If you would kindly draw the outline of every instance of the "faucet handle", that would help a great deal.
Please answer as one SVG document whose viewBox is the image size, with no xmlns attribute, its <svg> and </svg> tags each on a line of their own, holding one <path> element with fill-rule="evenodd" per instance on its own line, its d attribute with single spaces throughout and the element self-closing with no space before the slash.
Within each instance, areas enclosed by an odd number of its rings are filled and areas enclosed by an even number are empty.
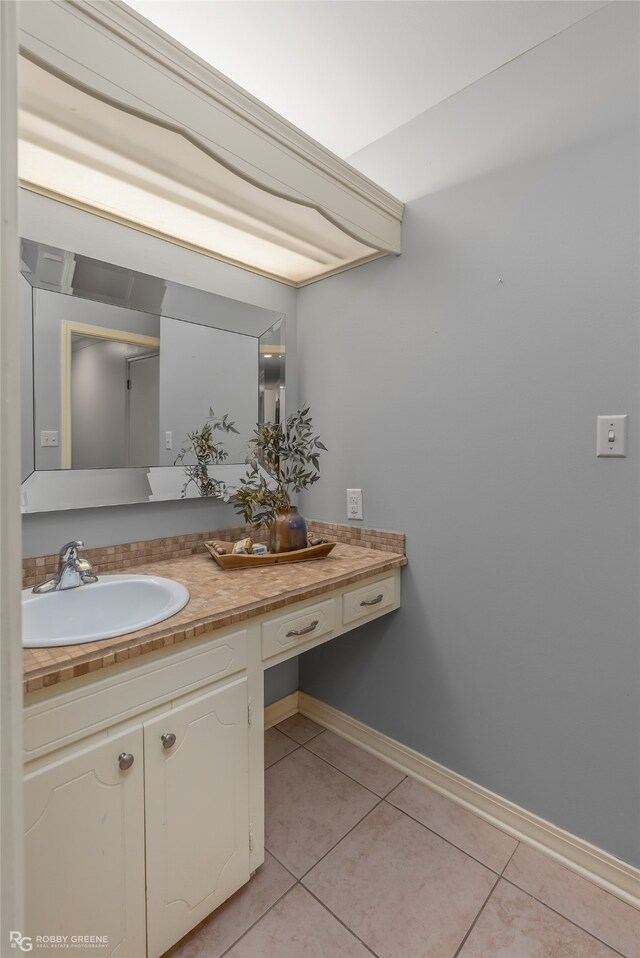
<svg viewBox="0 0 640 958">
<path fill-rule="evenodd" d="M 72 540 L 64 545 L 59 551 L 59 555 L 62 560 L 65 561 L 73 557 L 77 553 L 77 549 L 82 548 L 85 543 L 81 540 Z"/>
</svg>

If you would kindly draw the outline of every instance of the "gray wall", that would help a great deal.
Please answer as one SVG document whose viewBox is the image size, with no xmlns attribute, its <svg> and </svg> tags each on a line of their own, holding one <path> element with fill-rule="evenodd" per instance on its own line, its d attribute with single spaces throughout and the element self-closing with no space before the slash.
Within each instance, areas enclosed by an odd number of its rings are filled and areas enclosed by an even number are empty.
<svg viewBox="0 0 640 958">
<path fill-rule="evenodd" d="M 637 4 L 614 4 L 437 108 L 434 122 L 445 127 L 447 109 L 457 121 L 458 148 L 465 149 L 462 120 L 468 107 L 471 152 L 476 149 L 474 112 L 480 105 L 497 120 L 513 115 L 520 76 L 554 69 L 555 95 L 540 102 L 530 121 L 542 126 L 568 102 L 583 113 L 584 125 L 568 114 L 566 134 L 505 159 L 505 151 L 484 152 L 477 176 L 470 172 L 407 204 L 401 258 L 371 264 L 302 289 L 299 296 L 300 390 L 330 451 L 323 457 L 322 480 L 301 500 L 304 515 L 345 522 L 345 488 L 364 489 L 364 525 L 407 532 L 409 566 L 403 572 L 402 610 L 301 657 L 300 688 L 628 862 L 640 865 L 639 526 L 638 369 L 639 215 Z M 629 413 L 629 458 L 595 459 L 595 416 Z M 410 150 L 410 130 L 398 130 L 395 175 L 400 181 L 402 164 L 429 169 L 430 155 Z M 429 142 L 429 113 L 420 123 L 421 143 Z M 393 159 L 393 134 L 379 148 Z M 600 77 L 616 101 L 598 94 Z"/>
<path fill-rule="evenodd" d="M 214 441 L 223 445 L 227 453 L 229 463 L 244 463 L 247 452 L 247 444 L 258 418 L 258 338 L 198 324 L 183 322 L 164 316 L 160 320 L 161 329 L 159 430 L 160 444 L 160 465 L 172 465 L 181 448 L 188 443 L 188 434 L 203 426 L 211 406 L 218 417 L 229 414 L 240 434 L 215 431 Z M 165 431 L 172 431 L 172 451 L 164 450 Z M 190 456 L 185 462 L 194 463 L 196 457 Z"/>
</svg>

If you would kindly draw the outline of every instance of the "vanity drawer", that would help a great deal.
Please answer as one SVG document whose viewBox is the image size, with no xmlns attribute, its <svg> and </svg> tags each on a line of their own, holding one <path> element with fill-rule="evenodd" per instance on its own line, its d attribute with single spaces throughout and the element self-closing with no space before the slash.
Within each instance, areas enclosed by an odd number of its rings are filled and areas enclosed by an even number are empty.
<svg viewBox="0 0 640 958">
<path fill-rule="evenodd" d="M 386 609 L 397 604 L 398 597 L 397 576 L 392 575 L 370 585 L 349 591 L 344 593 L 343 597 L 342 620 L 343 624 L 347 625 L 372 614 Z"/>
<path fill-rule="evenodd" d="M 104 678 L 26 708 L 24 723 L 24 750 L 27 758 L 35 757 L 44 749 L 65 744 L 83 735 L 88 735 L 118 721 L 122 721 L 166 701 L 186 694 L 204 684 L 213 683 L 247 668 L 247 631 L 243 629 L 222 636 L 204 644 L 186 645 L 184 649 L 149 663 L 142 657 L 127 671 L 117 675 L 106 674 Z"/>
<path fill-rule="evenodd" d="M 262 658 L 265 660 L 291 648 L 298 646 L 322 636 L 328 637 L 334 633 L 336 625 L 336 601 L 332 599 L 317 603 L 304 609 L 289 613 L 262 624 Z"/>
</svg>

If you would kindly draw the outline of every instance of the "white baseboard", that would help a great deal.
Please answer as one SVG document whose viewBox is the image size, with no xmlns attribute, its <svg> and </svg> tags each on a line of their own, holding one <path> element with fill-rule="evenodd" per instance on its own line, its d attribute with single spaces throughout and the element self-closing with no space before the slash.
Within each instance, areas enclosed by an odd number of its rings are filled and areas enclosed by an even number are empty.
<svg viewBox="0 0 640 958">
<path fill-rule="evenodd" d="M 302 692 L 297 692 L 275 703 L 265 711 L 265 726 L 269 727 L 297 711 L 398 769 L 407 775 L 424 783 L 458 804 L 554 860 L 636 908 L 640 908 L 640 870 L 552 824 L 343 713 Z"/>
<path fill-rule="evenodd" d="M 299 711 L 298 703 L 299 699 L 299 692 L 296 691 L 266 707 L 264 711 L 264 728 L 266 730 L 281 722 L 295 714 Z"/>
</svg>

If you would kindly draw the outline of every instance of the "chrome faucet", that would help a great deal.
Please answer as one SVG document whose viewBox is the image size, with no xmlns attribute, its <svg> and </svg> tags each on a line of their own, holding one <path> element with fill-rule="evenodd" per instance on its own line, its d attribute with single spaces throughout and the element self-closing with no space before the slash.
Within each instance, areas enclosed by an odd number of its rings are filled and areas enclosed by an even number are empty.
<svg viewBox="0 0 640 958">
<path fill-rule="evenodd" d="M 55 575 L 33 587 L 32 592 L 38 594 L 61 590 L 72 589 L 82 585 L 98 582 L 98 577 L 92 573 L 91 563 L 87 559 L 79 557 L 78 550 L 85 545 L 82 540 L 74 540 L 64 545 L 59 553 L 59 566 L 58 571 Z"/>
</svg>

